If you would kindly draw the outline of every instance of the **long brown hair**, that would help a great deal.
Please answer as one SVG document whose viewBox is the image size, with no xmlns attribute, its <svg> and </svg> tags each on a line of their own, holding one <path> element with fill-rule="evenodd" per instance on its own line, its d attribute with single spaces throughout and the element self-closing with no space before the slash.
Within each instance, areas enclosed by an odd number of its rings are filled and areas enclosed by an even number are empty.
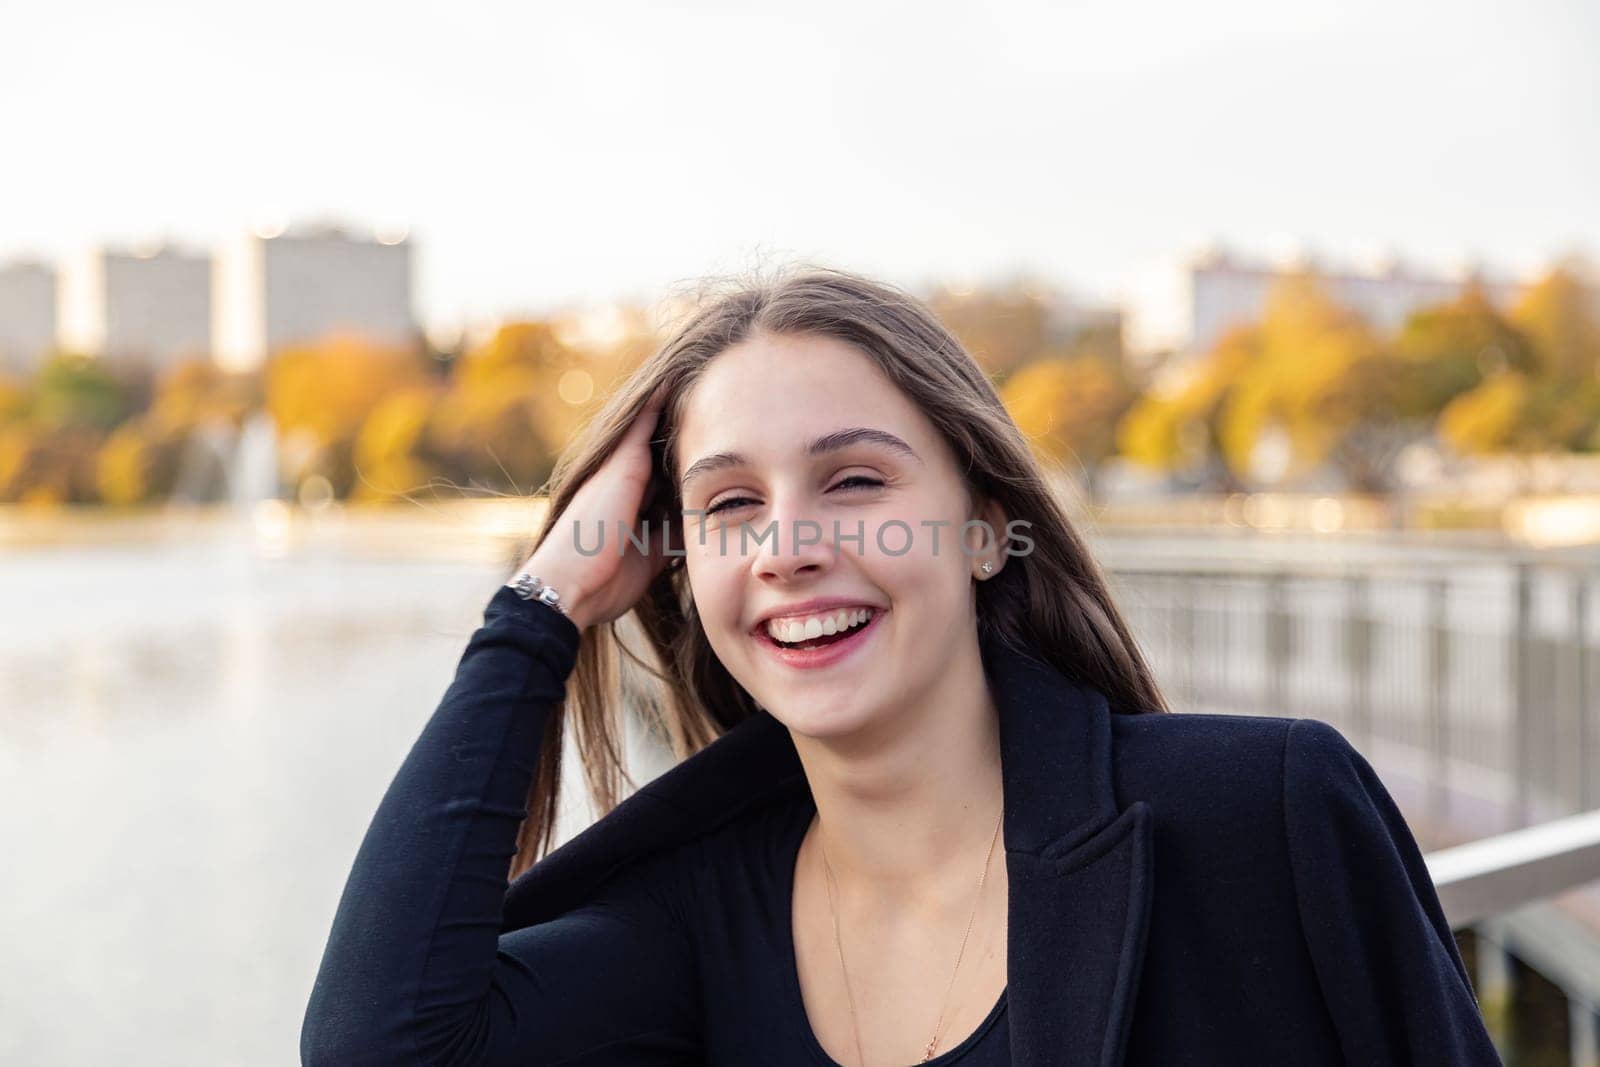
<svg viewBox="0 0 1600 1067">
<path fill-rule="evenodd" d="M 928 417 L 948 443 L 973 495 L 1000 503 L 1008 519 L 1027 519 L 1032 551 L 1012 555 L 995 577 L 977 584 L 977 624 L 981 633 L 1027 650 L 1105 695 L 1113 711 L 1125 714 L 1169 711 L 1155 679 L 1109 592 L 1101 570 L 1072 526 L 1029 446 L 979 364 L 919 300 L 894 287 L 840 269 L 790 268 L 773 278 L 711 282 L 668 341 L 623 382 L 560 457 L 542 491 L 550 501 L 538 542 L 542 544 L 582 483 L 595 473 L 660 384 L 668 395 L 657 429 L 660 465 L 648 520 L 654 532 L 663 519 L 680 523 L 682 506 L 675 482 L 677 436 L 685 399 L 712 358 L 755 333 L 825 336 L 849 343 L 868 357 Z M 754 700 L 715 658 L 694 610 L 685 567 L 666 567 L 627 616 L 585 633 L 563 705 L 548 718 L 538 766 L 510 875 L 515 878 L 550 850 L 556 816 L 564 725 L 570 716 L 591 799 L 602 816 L 620 802 L 623 783 L 634 785 L 624 766 L 620 713 L 626 701 L 681 760 L 756 711 Z"/>
</svg>

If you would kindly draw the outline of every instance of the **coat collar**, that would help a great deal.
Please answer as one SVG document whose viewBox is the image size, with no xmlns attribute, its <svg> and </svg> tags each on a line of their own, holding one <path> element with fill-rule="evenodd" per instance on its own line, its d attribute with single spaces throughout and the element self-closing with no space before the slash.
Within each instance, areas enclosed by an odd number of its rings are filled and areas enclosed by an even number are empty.
<svg viewBox="0 0 1600 1067">
<path fill-rule="evenodd" d="M 1152 815 L 1143 800 L 1120 810 L 1114 797 L 1111 712 L 1102 693 L 1068 678 L 1042 659 L 986 635 L 980 645 L 999 711 L 1008 889 L 1008 1012 L 1013 1063 L 1036 1067 L 1114 1067 L 1123 1061 L 1145 947 L 1152 885 Z M 547 920 L 583 902 L 611 873 L 653 851 L 676 846 L 789 792 L 809 788 L 787 728 L 763 710 L 640 788 L 604 817 L 540 860 L 508 887 L 503 914 L 504 932 Z"/>
</svg>

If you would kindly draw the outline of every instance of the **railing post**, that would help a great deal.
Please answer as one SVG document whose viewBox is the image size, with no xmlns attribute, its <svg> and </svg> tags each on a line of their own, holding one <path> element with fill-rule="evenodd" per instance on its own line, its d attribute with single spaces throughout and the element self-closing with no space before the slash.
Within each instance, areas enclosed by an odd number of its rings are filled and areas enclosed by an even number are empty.
<svg viewBox="0 0 1600 1067">
<path fill-rule="evenodd" d="M 1476 995 L 1485 1025 L 1495 1045 L 1502 1055 L 1509 1054 L 1512 1036 L 1512 1014 L 1514 983 L 1514 969 L 1510 955 L 1505 949 L 1499 933 L 1490 922 L 1476 926 Z"/>
<path fill-rule="evenodd" d="M 1448 757 L 1449 745 L 1447 701 L 1450 662 L 1449 657 L 1448 580 L 1435 576 L 1428 584 L 1427 705 L 1425 709 L 1429 765 L 1425 813 L 1429 825 L 1435 829 L 1443 827 L 1448 816 Z"/>
<path fill-rule="evenodd" d="M 1530 803 L 1531 740 L 1533 736 L 1533 692 L 1533 583 L 1525 561 L 1517 561 L 1514 566 L 1515 582 L 1514 586 L 1515 604 L 1512 610 L 1512 639 L 1509 644 L 1512 656 L 1512 726 L 1510 730 L 1510 747 L 1512 758 L 1512 782 L 1516 790 L 1512 802 L 1512 819 L 1515 825 L 1528 825 L 1528 810 Z"/>
<path fill-rule="evenodd" d="M 1184 698 L 1188 709 L 1198 706 L 1199 699 L 1196 669 L 1195 625 L 1197 581 L 1191 577 L 1188 581 L 1178 578 L 1174 580 L 1178 592 L 1179 636 L 1184 674 Z"/>
<path fill-rule="evenodd" d="M 1573 1067 L 1600 1067 L 1600 1035 L 1597 1031 L 1597 1016 L 1595 1007 L 1578 999 L 1569 999 L 1570 1063 Z"/>
<path fill-rule="evenodd" d="M 1212 630 L 1220 637 L 1220 646 L 1216 659 L 1220 669 L 1211 703 L 1221 699 L 1230 713 L 1243 708 L 1243 701 L 1233 685 L 1234 673 L 1232 659 L 1232 635 L 1235 610 L 1233 580 L 1228 578 L 1215 578 L 1216 595 L 1211 601 L 1223 607 Z"/>
<path fill-rule="evenodd" d="M 1371 640 L 1369 579 L 1363 575 L 1355 575 L 1347 579 L 1345 640 L 1347 669 L 1351 672 L 1349 718 L 1353 744 L 1357 749 L 1370 753 L 1371 723 Z"/>
<path fill-rule="evenodd" d="M 1577 798 L 1578 811 L 1588 811 L 1595 803 L 1592 762 L 1592 723 L 1591 686 L 1588 643 L 1590 600 L 1590 582 L 1586 570 L 1573 569 L 1572 605 L 1575 676 L 1575 713 L 1578 785 Z"/>
<path fill-rule="evenodd" d="M 1281 572 L 1274 572 L 1267 577 L 1267 659 L 1269 714 L 1281 716 L 1290 714 L 1287 693 L 1287 677 L 1290 648 L 1289 635 L 1290 622 L 1286 605 L 1286 575 Z"/>
<path fill-rule="evenodd" d="M 1514 787 L 1513 816 L 1517 827 L 1529 826 L 1531 801 L 1531 755 L 1533 700 L 1533 645 L 1532 584 L 1531 565 L 1525 561 L 1518 561 L 1515 565 L 1514 657 L 1514 698 L 1512 738 Z"/>
</svg>

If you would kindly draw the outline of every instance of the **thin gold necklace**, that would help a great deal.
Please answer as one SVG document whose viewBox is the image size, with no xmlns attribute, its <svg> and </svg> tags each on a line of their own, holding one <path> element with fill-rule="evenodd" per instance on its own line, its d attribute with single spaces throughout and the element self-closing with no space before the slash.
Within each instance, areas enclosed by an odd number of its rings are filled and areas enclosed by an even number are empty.
<svg viewBox="0 0 1600 1067">
<path fill-rule="evenodd" d="M 955 967 L 944 998 L 933 1035 L 928 1043 L 922 1062 L 926 1062 L 933 1058 L 948 1001 L 964 952 L 965 947 L 973 924 L 995 845 L 1001 828 L 1004 810 L 1002 806 L 986 856 L 984 868 L 979 880 L 972 913 L 963 936 Z M 818 843 L 827 876 L 830 910 L 832 914 L 835 939 L 852 1019 L 852 1024 L 857 1052 L 858 1067 L 866 1067 L 859 1032 L 859 1025 L 845 963 L 834 896 L 834 876 L 819 832 Z"/>
</svg>

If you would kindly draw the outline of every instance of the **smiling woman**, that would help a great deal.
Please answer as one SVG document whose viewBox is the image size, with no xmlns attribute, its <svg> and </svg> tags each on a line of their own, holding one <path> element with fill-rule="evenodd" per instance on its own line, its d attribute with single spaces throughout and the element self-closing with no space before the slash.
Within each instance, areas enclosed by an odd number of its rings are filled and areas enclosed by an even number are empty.
<svg viewBox="0 0 1600 1067">
<path fill-rule="evenodd" d="M 381 802 L 345 888 L 305 1019 L 301 1054 L 314 1063 L 1207 1064 L 1497 1064 L 1463 967 L 1411 833 L 1371 769 L 1331 726 L 1307 719 L 1172 714 L 1093 560 L 981 368 L 919 301 L 891 287 L 841 271 L 806 270 L 714 295 L 612 398 L 563 458 L 550 482 L 551 516 L 522 572 L 492 596 L 444 698 Z M 622 801 L 620 667 L 627 658 L 655 681 L 644 710 L 672 741 L 681 762 Z M 564 730 L 571 724 L 602 818 L 559 849 L 549 850 Z M 647 531 L 595 553 L 576 534 L 595 525 Z"/>
</svg>

